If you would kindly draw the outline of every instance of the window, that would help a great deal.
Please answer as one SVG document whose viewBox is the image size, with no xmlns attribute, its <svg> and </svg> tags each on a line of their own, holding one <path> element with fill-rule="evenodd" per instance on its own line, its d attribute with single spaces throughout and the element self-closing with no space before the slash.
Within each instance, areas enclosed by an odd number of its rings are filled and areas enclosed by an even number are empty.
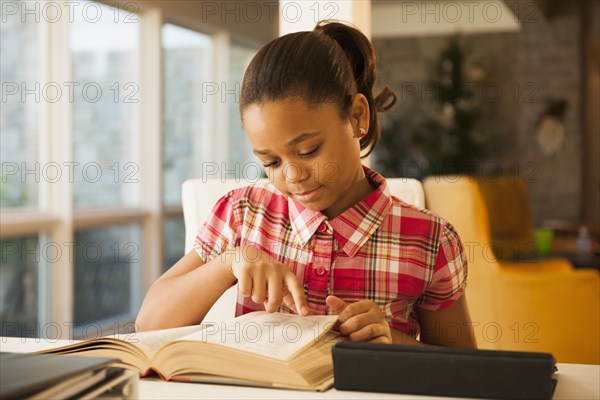
<svg viewBox="0 0 600 400">
<path fill-rule="evenodd" d="M 167 211 L 163 226 L 163 270 L 167 269 L 184 255 L 185 231 L 181 208 L 181 185 L 186 179 L 199 176 L 204 161 L 210 158 L 210 126 L 211 112 L 205 97 L 205 90 L 212 77 L 211 55 L 213 50 L 213 43 L 210 36 L 170 24 L 164 24 L 162 30 L 163 66 L 163 113 L 163 201 Z"/>
<path fill-rule="evenodd" d="M 181 204 L 181 184 L 188 178 L 198 176 L 201 170 L 201 163 L 210 157 L 209 139 L 210 135 L 210 126 L 206 123 L 210 118 L 210 111 L 206 105 L 206 87 L 211 81 L 211 61 L 212 44 L 209 36 L 170 24 L 165 24 L 162 29 L 164 70 L 163 75 L 164 101 L 164 154 L 163 199 L 165 204 Z"/>
<path fill-rule="evenodd" d="M 235 102 L 228 99 L 229 133 L 229 144 L 228 161 L 231 170 L 235 168 L 239 178 L 247 179 L 250 183 L 255 181 L 262 176 L 263 172 L 262 166 L 258 162 L 246 137 L 242 127 L 239 109 L 239 98 L 244 72 L 258 49 L 233 42 L 230 48 L 228 78 L 228 88 L 236 88 L 236 101 Z"/>
<path fill-rule="evenodd" d="M 122 315 L 126 317 L 138 311 L 131 308 L 137 301 L 132 301 L 131 297 L 136 294 L 132 288 L 139 287 L 141 262 L 140 246 L 141 240 L 141 227 L 137 224 L 121 225 L 105 228 L 76 231 L 74 253 L 75 267 L 74 286 L 75 290 L 74 317 L 75 328 L 87 324 Z"/>
<path fill-rule="evenodd" d="M 139 163 L 134 157 L 139 85 L 137 58 L 139 20 L 129 12 L 97 3 L 86 2 L 95 12 L 76 13 L 69 34 L 73 81 L 78 89 L 72 105 L 73 154 L 75 165 L 82 172 L 74 174 L 73 192 L 75 209 L 113 208 L 116 212 L 124 206 L 138 206 Z M 77 230 L 74 235 L 73 319 L 76 329 L 82 325 L 112 319 L 129 320 L 137 313 L 138 299 L 131 296 L 140 294 L 142 283 L 140 278 L 142 237 L 139 223 L 106 226 L 101 218 L 93 219 L 86 229 Z"/>
<path fill-rule="evenodd" d="M 44 94 L 41 78 L 40 59 L 41 47 L 39 41 L 40 26 L 32 18 L 24 19 L 17 15 L 6 13 L 5 7 L 0 7 L 0 77 L 2 96 L 0 110 L 0 155 L 2 175 L 0 185 L 0 208 L 27 213 L 30 209 L 38 209 L 40 197 L 38 183 L 41 178 L 42 170 L 38 151 L 41 119 L 41 106 Z M 39 333 L 39 322 L 46 314 L 45 302 L 47 280 L 45 275 L 47 269 L 41 256 L 40 243 L 47 241 L 43 231 L 26 234 L 13 235 L 3 230 L 0 245 L 0 335 L 7 336 L 36 337 Z M 14 2 L 15 7 L 24 7 L 25 2 Z"/>
<path fill-rule="evenodd" d="M 174 265 L 185 253 L 185 225 L 182 217 L 172 217 L 164 219 L 163 228 L 163 264 L 162 262 L 163 271 Z"/>
<path fill-rule="evenodd" d="M 75 169 L 82 172 L 74 174 L 74 207 L 87 207 L 133 205 L 135 197 L 132 191 L 139 176 L 138 165 L 132 158 L 132 139 L 134 134 L 136 109 L 139 98 L 136 55 L 138 39 L 138 23 L 131 21 L 127 11 L 113 9 L 96 3 L 90 3 L 97 11 L 87 13 L 102 16 L 97 20 L 81 13 L 75 13 L 74 23 L 70 24 L 70 43 L 73 81 L 76 87 L 72 110 L 73 149 Z"/>
<path fill-rule="evenodd" d="M 3 336 L 46 336 L 50 334 L 68 337 L 70 329 L 48 332 L 48 325 L 64 327 L 75 322 L 76 326 L 93 321 L 132 319 L 139 307 L 143 282 L 140 276 L 143 247 L 141 222 L 148 219 L 148 211 L 139 209 L 136 155 L 141 152 L 136 144 L 139 92 L 137 73 L 139 19 L 133 9 L 124 10 L 94 2 L 82 1 L 69 4 L 37 2 L 11 2 L 10 7 L 3 7 L 1 30 L 1 75 L 2 85 L 1 130 L 2 184 L 0 188 L 1 214 L 0 312 Z M 135 249 L 136 258 L 125 257 Z"/>
<path fill-rule="evenodd" d="M 0 80 L 2 87 L 2 103 L 0 109 L 0 155 L 2 162 L 2 184 L 0 190 L 0 203 L 3 208 L 38 207 L 38 184 L 42 168 L 39 163 L 38 142 L 40 118 L 40 107 L 43 94 L 39 68 L 40 64 L 39 59 L 40 50 L 38 41 L 39 25 L 31 18 L 24 19 L 19 15 L 6 13 L 3 6 L 2 11 L 0 29 Z M 17 2 L 15 6 L 24 7 L 26 2 Z"/>
<path fill-rule="evenodd" d="M 39 331 L 38 314 L 43 311 L 39 306 L 41 286 L 46 280 L 40 279 L 40 275 L 44 272 L 45 265 L 41 255 L 47 252 L 53 257 L 52 250 L 47 245 L 42 251 L 38 235 L 5 238 L 0 241 L 0 247 L 2 252 L 0 267 L 0 314 L 1 326 L 0 335 L 5 336 L 36 337 Z"/>
</svg>

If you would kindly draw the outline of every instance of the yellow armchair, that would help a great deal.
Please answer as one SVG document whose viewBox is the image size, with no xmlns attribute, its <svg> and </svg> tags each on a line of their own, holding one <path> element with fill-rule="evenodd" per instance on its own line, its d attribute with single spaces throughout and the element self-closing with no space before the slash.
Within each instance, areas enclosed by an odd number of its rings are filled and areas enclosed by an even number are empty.
<svg viewBox="0 0 600 400">
<path fill-rule="evenodd" d="M 488 211 L 491 238 L 497 258 L 503 260 L 517 261 L 521 259 L 531 259 L 536 257 L 536 251 L 534 231 L 535 227 L 528 203 L 527 187 L 525 181 L 514 177 L 502 176 L 495 179 L 478 179 L 477 182 Z"/>
<path fill-rule="evenodd" d="M 446 219 L 455 226 L 462 240 L 469 262 L 467 298 L 479 347 L 493 349 L 551 352 L 562 363 L 577 363 L 600 364 L 600 276 L 597 270 L 574 269 L 564 260 L 552 260 L 548 262 L 529 262 L 511 263 L 497 260 L 491 240 L 489 215 L 478 182 L 470 177 L 447 176 L 427 178 L 424 183 L 426 205 L 428 209 Z"/>
</svg>

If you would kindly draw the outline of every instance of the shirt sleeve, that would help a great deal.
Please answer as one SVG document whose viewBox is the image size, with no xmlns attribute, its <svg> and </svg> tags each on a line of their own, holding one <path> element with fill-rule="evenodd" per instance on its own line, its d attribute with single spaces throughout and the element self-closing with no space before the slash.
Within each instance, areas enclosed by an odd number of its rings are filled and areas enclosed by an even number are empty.
<svg viewBox="0 0 600 400">
<path fill-rule="evenodd" d="M 204 263 L 208 262 L 217 256 L 228 250 L 232 250 L 239 245 L 239 234 L 240 220 L 237 209 L 234 204 L 233 191 L 220 198 L 214 206 L 209 216 L 197 233 L 194 245 L 194 248 Z"/>
<path fill-rule="evenodd" d="M 419 307 L 430 311 L 436 311 L 446 309 L 462 296 L 466 287 L 467 271 L 467 258 L 463 246 L 457 233 L 451 224 L 446 223 L 443 229 L 435 264 L 433 277 L 429 285 L 423 294 L 420 302 Z"/>
</svg>

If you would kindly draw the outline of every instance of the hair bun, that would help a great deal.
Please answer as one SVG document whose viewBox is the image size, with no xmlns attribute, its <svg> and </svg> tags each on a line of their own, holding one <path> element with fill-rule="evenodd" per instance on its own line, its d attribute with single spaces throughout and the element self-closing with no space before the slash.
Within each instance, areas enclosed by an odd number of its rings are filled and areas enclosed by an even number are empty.
<svg viewBox="0 0 600 400">
<path fill-rule="evenodd" d="M 386 85 L 379 94 L 375 97 L 375 105 L 378 112 L 384 112 L 391 108 L 397 101 L 397 97 L 395 93 Z"/>
</svg>

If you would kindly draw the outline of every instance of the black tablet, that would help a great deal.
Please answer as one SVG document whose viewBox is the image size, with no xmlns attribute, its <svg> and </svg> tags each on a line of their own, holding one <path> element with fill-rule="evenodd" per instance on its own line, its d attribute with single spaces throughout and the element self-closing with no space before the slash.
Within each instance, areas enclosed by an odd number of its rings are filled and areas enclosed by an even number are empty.
<svg viewBox="0 0 600 400">
<path fill-rule="evenodd" d="M 391 345 L 367 343 L 341 342 L 332 349 L 334 368 L 335 388 L 339 390 L 348 390 L 456 397 L 500 399 L 551 399 L 557 381 L 551 378 L 556 370 L 556 361 L 550 353 L 466 349 L 431 346 Z"/>
</svg>

